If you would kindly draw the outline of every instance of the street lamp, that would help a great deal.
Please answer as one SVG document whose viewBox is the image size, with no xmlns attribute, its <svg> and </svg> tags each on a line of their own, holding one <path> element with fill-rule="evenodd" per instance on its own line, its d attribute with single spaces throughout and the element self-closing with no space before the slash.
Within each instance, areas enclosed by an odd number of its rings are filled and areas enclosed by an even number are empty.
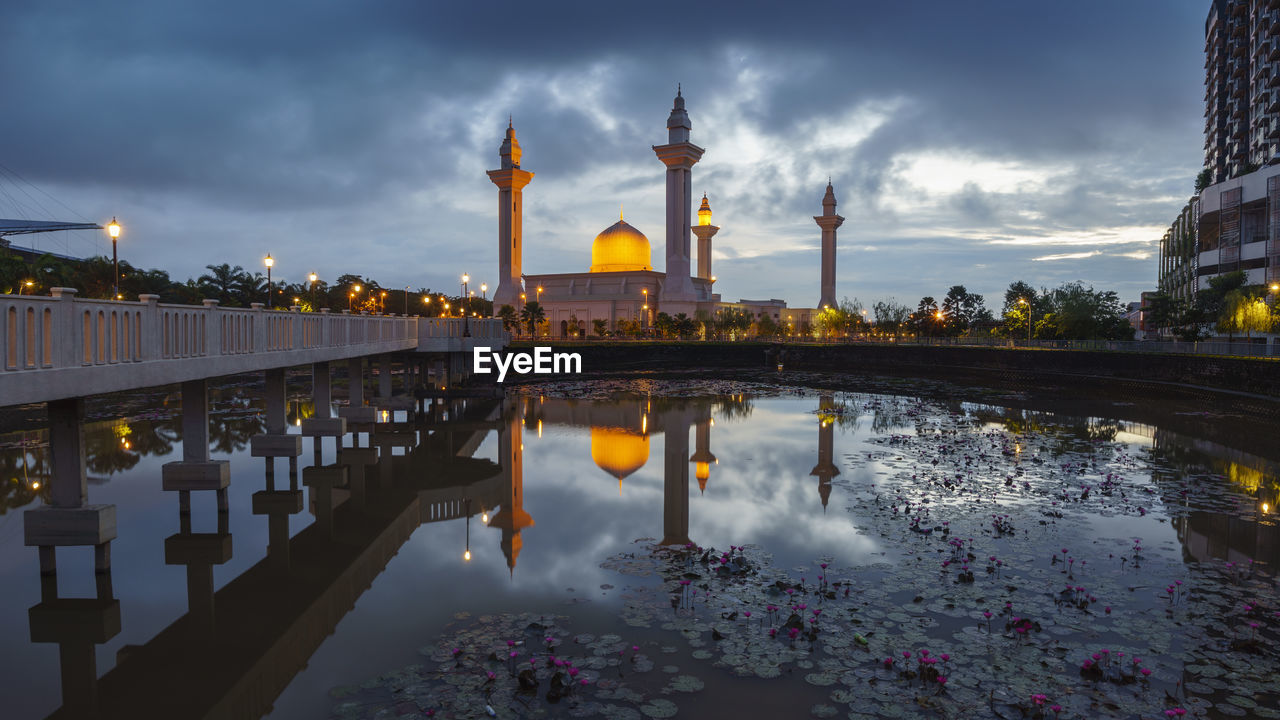
<svg viewBox="0 0 1280 720">
<path fill-rule="evenodd" d="M 20 285 L 20 290 L 19 295 L 25 294 L 23 292 L 24 288 L 32 288 L 35 283 L 31 280 L 27 280 Z"/>
<path fill-rule="evenodd" d="M 353 311 L 353 300 L 356 295 L 361 292 L 362 287 L 358 284 L 352 285 L 352 292 L 349 292 L 349 311 Z"/>
<path fill-rule="evenodd" d="M 1026 306 L 1027 321 L 1028 327 L 1028 344 L 1030 344 L 1032 336 L 1031 310 L 1031 306 L 1029 302 L 1026 298 L 1019 298 L 1019 304 Z"/>
<path fill-rule="evenodd" d="M 119 286 L 119 270 L 118 263 L 117 242 L 121 232 L 121 227 L 113 215 L 112 221 L 107 225 L 106 229 L 112 241 L 113 255 L 114 285 L 114 290 L 113 295 L 115 299 L 120 299 Z"/>
<path fill-rule="evenodd" d="M 308 278 L 310 285 L 310 291 L 312 310 L 315 311 L 318 304 L 316 301 L 316 292 L 315 288 L 318 276 L 314 271 L 308 274 Z"/>
<path fill-rule="evenodd" d="M 487 301 L 487 283 L 481 283 L 482 297 L 482 301 Z"/>
<path fill-rule="evenodd" d="M 540 295 L 542 291 L 543 293 L 543 287 L 539 285 L 536 289 L 537 294 L 536 299 L 539 304 L 540 304 Z"/>
<path fill-rule="evenodd" d="M 264 262 L 267 269 L 268 281 L 267 295 L 268 303 L 267 309 L 269 310 L 273 309 L 272 284 L 272 280 L 271 277 L 274 260 L 270 254 L 268 253 L 264 259 Z"/>
</svg>

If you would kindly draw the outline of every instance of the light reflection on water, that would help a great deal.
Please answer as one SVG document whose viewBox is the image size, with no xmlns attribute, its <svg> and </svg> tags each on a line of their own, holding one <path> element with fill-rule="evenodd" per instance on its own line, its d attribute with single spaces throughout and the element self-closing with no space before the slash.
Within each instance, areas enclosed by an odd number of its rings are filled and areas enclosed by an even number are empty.
<svg viewBox="0 0 1280 720">
<path fill-rule="evenodd" d="M 253 494 L 265 488 L 264 460 L 248 457 L 248 440 L 263 430 L 260 400 L 242 387 L 214 394 L 211 453 L 232 462 L 231 508 L 221 529 L 210 497 L 197 497 L 190 532 L 209 536 L 223 531 L 234 550 L 210 569 L 203 545 L 194 583 L 165 539 L 183 535 L 175 498 L 160 490 L 160 465 L 181 455 L 181 421 L 173 397 L 148 405 L 148 411 L 88 423 L 86 429 L 91 502 L 116 504 L 121 532 L 113 545 L 112 589 L 122 615 L 118 634 L 93 639 L 96 667 L 80 664 L 80 678 L 62 676 L 55 632 L 35 632 L 26 612 L 42 600 L 34 548 L 22 547 L 21 512 L 48 495 L 49 463 L 43 430 L 0 436 L 0 584 L 0 628 L 7 638 L 41 637 L 6 644 L 0 663 L 10 717 L 42 717 L 59 707 L 63 684 L 83 695 L 97 675 L 104 702 L 120 701 L 121 688 L 146 687 L 160 697 L 190 688 L 163 686 L 165 653 L 177 646 L 239 676 L 268 675 L 251 698 L 238 698 L 230 680 L 203 684 L 209 697 L 168 699 L 201 707 L 232 696 L 238 716 L 321 717 L 329 711 L 328 689 L 418 660 L 417 654 L 457 612 L 563 611 L 571 600 L 576 616 L 613 624 L 617 599 L 599 589 L 619 578 L 599 565 L 604 558 L 633 549 L 638 538 L 721 547 L 749 542 L 769 550 L 780 567 L 807 567 L 822 555 L 845 567 L 896 558 L 898 554 L 846 510 L 852 493 L 864 492 L 890 472 L 881 460 L 849 462 L 884 451 L 874 438 L 926 432 L 937 418 L 913 412 L 917 404 L 864 396 L 630 395 L 602 401 L 529 395 L 498 401 L 471 400 L 443 407 L 419 429 L 417 446 L 381 445 L 379 464 L 353 470 L 354 452 L 336 453 L 328 440 L 317 458 L 306 440 L 299 478 L 290 479 L 283 460 L 275 461 L 275 485 L 305 492 L 304 510 L 279 519 L 293 540 L 287 561 L 276 544 L 268 558 L 269 520 L 255 512 Z M 1275 505 L 1274 467 L 1267 460 L 1142 426 L 1095 418 L 1082 420 L 974 404 L 955 404 L 946 411 L 969 415 L 982 428 L 1018 433 L 1041 432 L 1056 436 L 1060 455 L 1096 443 L 1117 443 L 1154 460 L 1153 480 L 1194 472 L 1218 472 L 1236 482 L 1235 513 L 1200 509 L 1176 516 L 1089 518 L 1103 538 L 1142 534 L 1154 549 L 1162 542 L 1193 560 L 1280 560 L 1274 524 L 1253 522 L 1256 503 Z M 88 550 L 60 550 L 57 597 L 93 597 L 97 591 Z M 345 462 L 348 476 L 369 479 L 363 506 L 354 487 L 337 488 L 328 502 L 300 481 L 310 466 Z M 256 608 L 282 598 L 287 587 L 296 593 L 284 599 L 305 622 L 287 638 L 288 649 L 252 642 L 283 628 L 262 626 Z M 255 656 L 217 645 L 229 638 L 270 649 L 274 670 L 254 669 Z M 315 523 L 330 501 L 335 505 L 332 537 Z M 309 402 L 291 402 L 289 424 L 315 413 Z M 218 603 L 200 595 L 199 573 L 211 573 Z M 403 434 L 408 414 L 389 416 Z M 359 442 L 378 445 L 378 433 Z"/>
</svg>

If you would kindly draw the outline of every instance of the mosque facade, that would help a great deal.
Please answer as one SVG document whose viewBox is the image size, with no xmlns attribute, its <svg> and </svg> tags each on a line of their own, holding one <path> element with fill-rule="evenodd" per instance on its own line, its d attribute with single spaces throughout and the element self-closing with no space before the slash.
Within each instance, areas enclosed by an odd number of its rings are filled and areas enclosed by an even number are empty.
<svg viewBox="0 0 1280 720">
<path fill-rule="evenodd" d="M 720 228 L 712 223 L 712 209 L 704 192 L 693 224 L 692 169 L 706 151 L 690 141 L 691 123 L 679 90 L 667 122 L 668 142 L 652 148 L 666 168 L 665 265 L 662 271 L 653 269 L 651 240 L 619 214 L 618 221 L 600 232 L 591 243 L 590 262 L 585 272 L 522 274 L 522 191 L 535 174 L 520 167 L 521 150 L 510 122 L 500 152 L 501 168 L 487 172 L 499 192 L 499 285 L 494 297 L 495 314 L 506 304 L 519 312 L 527 302 L 536 301 L 543 308 L 551 337 L 594 334 L 597 320 L 613 333 L 624 326 L 650 328 L 659 312 L 692 318 L 713 317 L 726 308 L 743 311 L 758 319 L 768 315 L 777 323 L 798 328 L 814 319 L 818 309 L 788 307 L 782 299 L 725 301 L 713 290 L 717 278 L 712 272 L 712 239 Z M 835 197 L 830 183 L 823 199 L 824 215 L 815 217 L 822 231 L 821 303 L 834 305 L 835 265 L 835 229 L 844 219 L 834 215 Z M 696 236 L 697 265 L 693 267 L 693 240 Z"/>
</svg>

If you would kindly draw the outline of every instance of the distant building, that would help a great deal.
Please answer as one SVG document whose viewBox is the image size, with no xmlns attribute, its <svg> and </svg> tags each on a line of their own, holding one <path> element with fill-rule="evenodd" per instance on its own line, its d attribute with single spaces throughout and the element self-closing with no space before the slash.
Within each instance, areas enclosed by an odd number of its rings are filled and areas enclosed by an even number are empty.
<svg viewBox="0 0 1280 720">
<path fill-rule="evenodd" d="M 1205 24 L 1205 166 L 1210 172 L 1209 182 L 1217 183 L 1252 171 L 1271 162 L 1280 150 L 1280 6 L 1269 0 L 1212 0 Z"/>
</svg>

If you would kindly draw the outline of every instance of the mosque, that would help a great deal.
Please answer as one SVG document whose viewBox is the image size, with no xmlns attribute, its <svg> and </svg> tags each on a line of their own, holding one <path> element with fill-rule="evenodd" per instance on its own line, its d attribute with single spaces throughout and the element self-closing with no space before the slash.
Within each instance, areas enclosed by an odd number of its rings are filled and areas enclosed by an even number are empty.
<svg viewBox="0 0 1280 720">
<path fill-rule="evenodd" d="M 774 321 L 800 327 L 816 318 L 816 308 L 789 308 L 781 299 L 725 301 L 713 290 L 717 278 L 712 272 L 712 240 L 720 228 L 711 223 L 712 212 L 706 192 L 702 196 L 696 224 L 690 224 L 693 213 L 692 169 L 706 150 L 690 142 L 691 122 L 679 89 L 667 122 L 668 142 L 652 148 L 666 169 L 665 271 L 654 270 L 650 240 L 623 217 L 594 237 L 587 272 L 526 275 L 522 273 L 522 191 L 535 175 L 519 166 L 522 152 L 511 122 L 499 151 L 501 168 L 487 172 L 499 193 L 499 285 L 493 297 L 495 314 L 506 304 L 519 311 L 527 301 L 536 300 L 543 308 L 553 337 L 592 333 L 595 320 L 603 320 L 612 332 L 623 322 L 636 322 L 647 328 L 661 311 L 671 316 L 713 317 L 726 308 L 748 312 L 754 319 L 770 315 Z M 817 308 L 835 305 L 835 232 L 844 219 L 835 214 L 836 198 L 829 182 L 822 202 L 824 214 L 815 218 L 822 230 L 821 296 Z M 691 236 L 697 237 L 697 272 L 692 267 Z"/>
</svg>

